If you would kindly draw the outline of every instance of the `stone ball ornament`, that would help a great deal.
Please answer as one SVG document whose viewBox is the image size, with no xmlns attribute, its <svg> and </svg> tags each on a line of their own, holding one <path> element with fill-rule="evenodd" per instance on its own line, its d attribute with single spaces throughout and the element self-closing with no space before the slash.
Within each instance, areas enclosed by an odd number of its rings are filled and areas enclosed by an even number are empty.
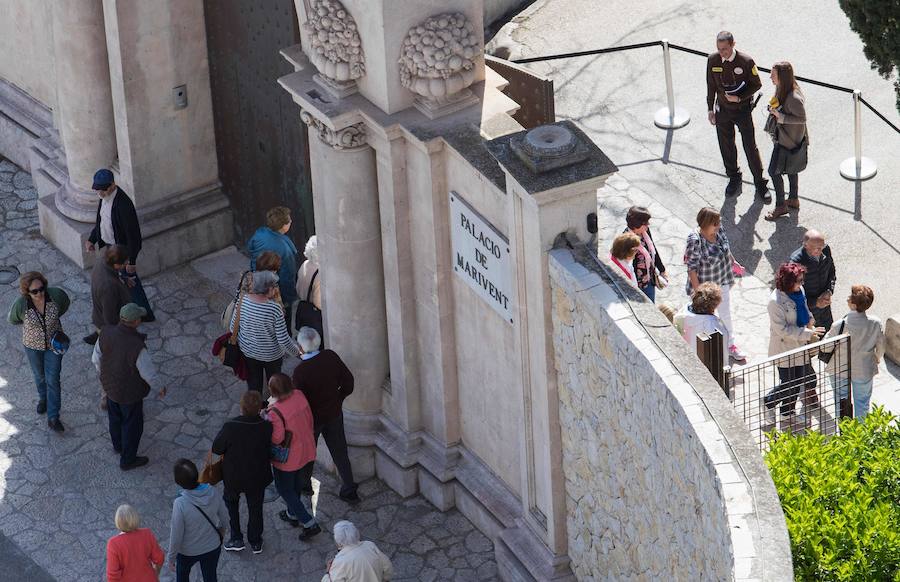
<svg viewBox="0 0 900 582">
<path fill-rule="evenodd" d="M 333 81 L 340 83 L 355 81 L 365 75 L 365 60 L 361 40 L 356 23 L 351 15 L 338 0 L 306 0 L 307 20 L 303 25 L 309 36 L 311 46 L 307 53 L 310 60 L 322 75 Z"/>
<path fill-rule="evenodd" d="M 479 38 L 475 28 L 465 15 L 458 13 L 448 13 L 430 17 L 410 30 L 403 43 L 400 60 L 401 84 L 414 93 L 426 99 L 445 99 L 470 86 L 476 78 L 476 64 L 483 54 Z"/>
</svg>

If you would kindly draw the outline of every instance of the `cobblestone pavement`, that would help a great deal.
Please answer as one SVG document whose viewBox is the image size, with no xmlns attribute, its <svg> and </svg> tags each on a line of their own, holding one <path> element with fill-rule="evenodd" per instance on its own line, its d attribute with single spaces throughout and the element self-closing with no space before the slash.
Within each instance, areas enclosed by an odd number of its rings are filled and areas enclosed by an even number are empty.
<svg viewBox="0 0 900 582">
<path fill-rule="evenodd" d="M 112 521 L 115 508 L 124 501 L 136 506 L 165 549 L 167 545 L 171 504 L 178 491 L 171 478 L 171 463 L 178 457 L 189 457 L 200 465 L 223 420 L 238 413 L 237 401 L 245 387 L 208 353 L 213 339 L 220 334 L 218 317 L 245 261 L 234 249 L 146 279 L 145 286 L 159 321 L 142 327 L 170 394 L 163 401 L 149 396 L 145 402 L 145 429 L 140 452 L 151 457 L 147 468 L 121 473 L 107 433 L 105 414 L 98 409 L 99 385 L 89 358 L 89 347 L 79 340 L 89 331 L 90 307 L 89 284 L 85 274 L 39 236 L 35 192 L 29 175 L 6 160 L 0 160 L 0 265 L 44 272 L 52 285 L 63 287 L 74 300 L 62 323 L 74 342 L 64 359 L 61 419 L 67 430 L 60 436 L 47 429 L 45 416 L 35 414 L 36 395 L 17 326 L 3 325 L 0 340 L 0 531 L 36 564 L 61 582 L 96 582 L 104 577 L 106 540 L 116 532 Z M 362 503 L 352 508 L 337 498 L 338 482 L 317 468 L 316 514 L 326 531 L 309 543 L 298 542 L 295 530 L 276 519 L 281 502 L 265 504 L 264 554 L 255 557 L 248 551 L 223 555 L 219 567 L 220 581 L 299 581 L 320 580 L 327 560 L 335 551 L 329 527 L 340 518 L 355 521 L 365 539 L 372 539 L 393 559 L 397 580 L 495 580 L 497 576 L 492 543 L 455 509 L 442 514 L 421 497 L 402 499 L 375 478 L 361 484 Z M 17 282 L 0 285 L 0 304 L 4 313 L 17 294 Z M 0 543 L 0 564 L 11 564 L 6 558 Z"/>
<path fill-rule="evenodd" d="M 652 215 L 651 228 L 655 243 L 666 266 L 671 284 L 665 289 L 657 291 L 657 303 L 665 302 L 677 310 L 689 301 L 683 289 L 688 276 L 683 257 L 687 236 L 695 226 L 686 223 L 653 197 L 631 184 L 618 174 L 608 180 L 607 185 L 598 192 L 599 222 L 598 245 L 600 256 L 606 257 L 613 238 L 625 228 L 625 215 L 630 205 L 646 206 Z M 769 324 L 767 305 L 773 286 L 751 274 L 737 279 L 732 288 L 732 312 L 737 343 L 748 355 L 748 363 L 760 362 L 768 357 Z M 881 365 L 880 373 L 876 376 L 873 391 L 873 405 L 883 405 L 895 414 L 900 414 L 900 367 L 884 360 Z M 836 298 L 833 309 L 836 321 L 846 313 L 846 307 Z M 728 206 L 723 212 L 723 221 L 727 227 L 729 221 Z"/>
</svg>

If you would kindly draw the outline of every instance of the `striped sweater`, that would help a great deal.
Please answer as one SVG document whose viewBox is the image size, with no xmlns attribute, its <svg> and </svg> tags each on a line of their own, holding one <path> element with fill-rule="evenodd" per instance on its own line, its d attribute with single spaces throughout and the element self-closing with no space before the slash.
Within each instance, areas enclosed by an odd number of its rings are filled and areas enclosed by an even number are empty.
<svg viewBox="0 0 900 582">
<path fill-rule="evenodd" d="M 245 356 L 259 361 L 270 362 L 278 359 L 289 353 L 299 356 L 299 349 L 288 333 L 282 308 L 274 301 L 268 301 L 261 303 L 255 301 L 244 295 L 240 305 L 240 318 L 238 334 L 238 345 Z M 231 322 L 231 328 L 233 332 L 237 308 Z"/>
</svg>

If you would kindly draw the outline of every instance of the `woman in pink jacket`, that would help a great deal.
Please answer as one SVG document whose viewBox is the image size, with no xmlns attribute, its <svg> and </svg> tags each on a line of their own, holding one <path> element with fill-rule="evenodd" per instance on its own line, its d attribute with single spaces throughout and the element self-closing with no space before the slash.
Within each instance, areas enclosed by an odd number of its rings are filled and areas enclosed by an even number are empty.
<svg viewBox="0 0 900 582">
<path fill-rule="evenodd" d="M 275 486 L 288 508 L 279 513 L 280 518 L 295 527 L 302 526 L 299 538 L 302 542 L 321 532 L 321 528 L 314 517 L 306 509 L 301 498 L 303 483 L 309 483 L 315 459 L 316 451 L 313 429 L 313 417 L 307 400 L 303 393 L 294 389 L 290 378 L 281 372 L 272 375 L 268 383 L 270 393 L 276 400 L 268 409 L 267 417 L 272 424 L 272 444 L 290 448 L 286 460 L 280 462 L 274 458 L 272 462 Z"/>
</svg>

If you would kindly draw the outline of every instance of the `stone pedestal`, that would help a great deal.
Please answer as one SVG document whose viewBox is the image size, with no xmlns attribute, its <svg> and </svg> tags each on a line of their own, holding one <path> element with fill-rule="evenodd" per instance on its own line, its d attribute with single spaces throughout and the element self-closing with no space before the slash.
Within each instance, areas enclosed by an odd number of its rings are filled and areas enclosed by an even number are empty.
<svg viewBox="0 0 900 582">
<path fill-rule="evenodd" d="M 93 174 L 98 168 L 110 166 L 116 158 L 116 138 L 102 0 L 68 0 L 53 3 L 53 23 L 57 81 L 57 101 L 60 132 L 65 150 L 69 179 L 56 194 L 56 206 L 63 216 L 81 222 L 94 222 L 98 197 L 91 189 Z"/>
<path fill-rule="evenodd" d="M 305 114 L 303 119 L 310 124 L 310 147 L 310 161 L 315 207 L 316 230 L 319 242 L 325 334 L 328 346 L 342 356 L 356 378 L 354 392 L 345 403 L 345 408 L 355 412 L 376 412 L 381 410 L 382 388 L 388 373 L 387 339 L 381 242 L 381 227 L 378 202 L 378 185 L 374 152 L 365 142 L 365 130 L 361 123 L 336 130 Z"/>
</svg>

